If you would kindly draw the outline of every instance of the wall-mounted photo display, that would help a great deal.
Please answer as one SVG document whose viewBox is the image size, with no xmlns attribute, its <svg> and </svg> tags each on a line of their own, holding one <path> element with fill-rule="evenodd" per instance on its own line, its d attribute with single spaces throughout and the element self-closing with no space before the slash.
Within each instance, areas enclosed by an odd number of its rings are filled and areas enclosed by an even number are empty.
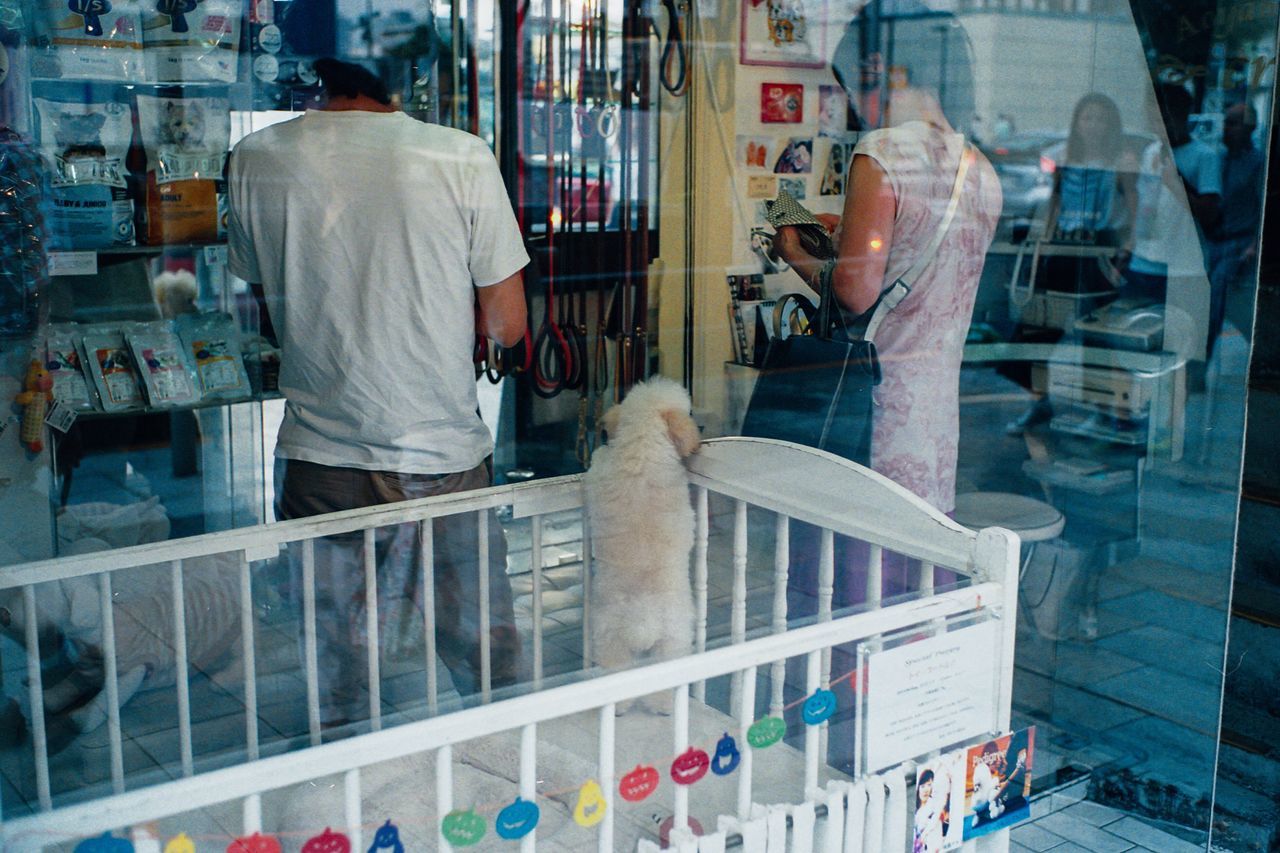
<svg viewBox="0 0 1280 853">
<path fill-rule="evenodd" d="M 826 0 L 742 0 L 741 23 L 740 62 L 746 65 L 762 65 L 819 68 L 825 64 L 825 38 Z"/>
<path fill-rule="evenodd" d="M 818 135 L 826 137 L 840 137 L 844 135 L 847 129 L 848 113 L 848 96 L 843 87 L 835 85 L 820 85 L 819 90 L 819 96 Z"/>
<path fill-rule="evenodd" d="M 852 144 L 836 141 L 831 144 L 819 191 L 820 195 L 828 196 L 833 195 L 837 196 L 845 194 L 847 177 L 853 148 Z"/>
<path fill-rule="evenodd" d="M 761 97 L 760 120 L 764 123 L 780 123 L 797 124 L 803 121 L 804 85 L 798 84 L 765 82 L 761 84 Z"/>
<path fill-rule="evenodd" d="M 777 188 L 779 192 L 788 192 L 795 200 L 802 200 L 806 198 L 807 194 L 807 181 L 803 178 L 779 178 Z"/>
<path fill-rule="evenodd" d="M 1030 817 L 1029 795 L 1031 787 L 1035 737 L 1035 726 L 983 742 L 967 750 L 965 792 L 964 835 L 965 841 L 1003 829 Z"/>
<path fill-rule="evenodd" d="M 751 170 L 767 171 L 771 168 L 773 161 L 773 152 L 777 141 L 771 137 L 757 136 L 747 136 L 739 135 L 737 139 L 737 163 L 739 167 Z"/>
<path fill-rule="evenodd" d="M 778 187 L 777 178 L 772 176 L 755 175 L 747 177 L 747 196 L 751 199 L 771 199 L 776 196 Z"/>
<path fill-rule="evenodd" d="M 813 138 L 792 137 L 782 147 L 773 166 L 773 172 L 780 174 L 810 174 L 813 170 Z"/>
<path fill-rule="evenodd" d="M 965 751 L 958 751 L 945 754 L 919 766 L 917 770 L 913 814 L 913 830 L 912 853 L 941 853 L 962 848 L 963 839 L 963 823 L 961 818 L 965 801 Z"/>
</svg>

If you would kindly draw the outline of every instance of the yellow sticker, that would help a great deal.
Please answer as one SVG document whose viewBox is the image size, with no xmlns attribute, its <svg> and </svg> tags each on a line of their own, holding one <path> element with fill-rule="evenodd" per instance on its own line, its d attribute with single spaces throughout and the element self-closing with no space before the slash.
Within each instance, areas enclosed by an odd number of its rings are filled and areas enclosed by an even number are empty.
<svg viewBox="0 0 1280 853">
<path fill-rule="evenodd" d="M 573 814 L 573 818 L 577 824 L 583 827 L 593 827 L 604 819 L 607 806 L 601 787 L 595 780 L 589 780 L 580 789 L 577 802 Z"/>
<path fill-rule="evenodd" d="M 166 844 L 164 848 L 164 853 L 195 853 L 195 845 L 191 838 L 185 833 L 182 833 L 170 839 Z"/>
</svg>

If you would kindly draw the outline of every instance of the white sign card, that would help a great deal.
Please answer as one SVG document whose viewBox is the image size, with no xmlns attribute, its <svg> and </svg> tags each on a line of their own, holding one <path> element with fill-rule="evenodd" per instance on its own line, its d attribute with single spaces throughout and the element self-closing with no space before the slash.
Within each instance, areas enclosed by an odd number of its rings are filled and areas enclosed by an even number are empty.
<svg viewBox="0 0 1280 853">
<path fill-rule="evenodd" d="M 48 275 L 53 276 L 94 275 L 98 270 L 97 262 L 98 258 L 97 253 L 93 251 L 53 251 L 48 253 Z"/>
<path fill-rule="evenodd" d="M 999 624 L 990 620 L 867 655 L 866 740 L 866 772 L 874 772 L 944 747 L 970 740 L 997 728 L 997 663 L 1000 647 Z"/>
</svg>

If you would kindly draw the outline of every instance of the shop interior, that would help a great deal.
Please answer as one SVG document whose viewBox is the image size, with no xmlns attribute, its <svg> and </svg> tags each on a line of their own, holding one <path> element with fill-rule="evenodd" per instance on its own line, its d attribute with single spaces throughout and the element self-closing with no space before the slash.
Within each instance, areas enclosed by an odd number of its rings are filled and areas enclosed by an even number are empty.
<svg viewBox="0 0 1280 853">
<path fill-rule="evenodd" d="M 609 0 L 269 1 L 205 0 L 194 15 L 222 33 L 163 50 L 80 50 L 58 33 L 46 3 L 0 3 L 7 72 L 0 89 L 6 125 L 56 168 L 42 282 L 5 291 L 0 398 L 20 398 L 34 351 L 50 369 L 63 425 L 28 437 L 29 405 L 13 405 L 0 432 L 0 566 L 274 522 L 274 436 L 283 415 L 278 344 L 257 293 L 227 270 L 224 156 L 243 136 L 316 105 L 315 58 L 338 55 L 378 73 L 409 116 L 470 131 L 494 147 L 532 262 L 525 273 L 530 328 L 515 348 L 478 339 L 474 358 L 482 414 L 493 433 L 498 484 L 583 472 L 603 437 L 603 413 L 646 376 L 670 376 L 688 387 L 703 437 L 739 435 L 782 297 L 806 286 L 771 250 L 767 203 L 785 191 L 817 214 L 840 214 L 857 140 L 880 125 L 895 90 L 924 86 L 997 174 L 1004 202 L 982 270 L 961 366 L 955 520 L 968 527 L 1005 526 L 1022 536 L 1014 720 L 1040 727 L 1034 787 L 1047 806 L 1013 836 L 1015 849 L 1202 850 L 1212 826 L 1222 849 L 1267 849 L 1280 816 L 1275 748 L 1219 740 L 1250 357 L 1263 196 L 1220 201 L 1238 231 L 1219 238 L 1196 220 L 1194 186 L 1177 184 L 1169 210 L 1144 209 L 1142 183 L 1162 180 L 1148 160 L 1191 139 L 1217 150 L 1234 106 L 1251 120 L 1249 147 L 1265 154 L 1271 141 L 1276 14 L 1257 3 L 1220 0 L 1172 15 L 1161 3 L 845 0 L 796 4 Z M 1157 298 L 1125 285 L 1129 253 L 1102 219 L 1068 223 L 1061 202 L 1083 97 L 1100 91 L 1123 125 L 1109 165 L 1076 171 L 1121 186 L 1107 216 L 1133 205 L 1124 228 L 1160 227 L 1143 238 L 1169 248 L 1167 284 Z M 541 613 L 563 640 L 547 646 L 549 672 L 581 667 L 582 530 L 550 523 L 539 534 L 558 588 Z M 28 664 L 17 637 L 0 637 L 7 742 L 0 745 L 0 792 L 6 815 L 33 808 L 22 683 Z M 176 758 L 159 745 L 164 696 L 143 691 L 123 709 L 132 733 L 127 773 L 162 778 Z M 66 742 L 52 769 L 89 787 L 110 782 L 101 732 Z M 205 758 L 214 766 L 237 699 L 212 676 L 206 685 Z M 151 347 L 192 352 L 186 383 L 163 385 L 134 366 Z M 747 604 L 750 625 L 768 626 L 771 603 L 753 579 Z M 770 576 L 773 547 L 766 536 L 752 543 L 751 575 Z M 257 614 L 287 652 L 294 640 L 281 610 Z M 78 182 L 69 148 L 86 141 L 97 177 Z M 518 608 L 530 608 L 525 562 L 510 557 Z M 514 521 L 506 528 L 513 556 L 529 551 L 532 532 Z M 281 742 L 306 728 L 282 711 Z M 1161 95 L 1173 87 L 1187 95 L 1186 110 Z M 189 195 L 185 206 L 164 197 L 178 186 Z M 126 40 L 146 37 L 149 11 Z M 723 512 L 712 537 L 732 535 Z"/>
</svg>

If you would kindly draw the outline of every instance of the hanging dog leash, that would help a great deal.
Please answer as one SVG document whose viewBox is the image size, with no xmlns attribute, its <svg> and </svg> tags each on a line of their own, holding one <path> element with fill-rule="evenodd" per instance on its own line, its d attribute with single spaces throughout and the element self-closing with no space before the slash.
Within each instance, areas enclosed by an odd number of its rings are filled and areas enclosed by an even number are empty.
<svg viewBox="0 0 1280 853">
<path fill-rule="evenodd" d="M 660 59 L 660 82 L 664 89 L 674 97 L 682 97 L 688 89 L 688 61 L 685 32 L 685 19 L 689 9 L 689 3 L 684 0 L 663 0 L 663 5 L 667 12 L 668 20 L 667 36 L 663 44 Z M 654 34 L 661 39 L 654 22 Z"/>
</svg>

